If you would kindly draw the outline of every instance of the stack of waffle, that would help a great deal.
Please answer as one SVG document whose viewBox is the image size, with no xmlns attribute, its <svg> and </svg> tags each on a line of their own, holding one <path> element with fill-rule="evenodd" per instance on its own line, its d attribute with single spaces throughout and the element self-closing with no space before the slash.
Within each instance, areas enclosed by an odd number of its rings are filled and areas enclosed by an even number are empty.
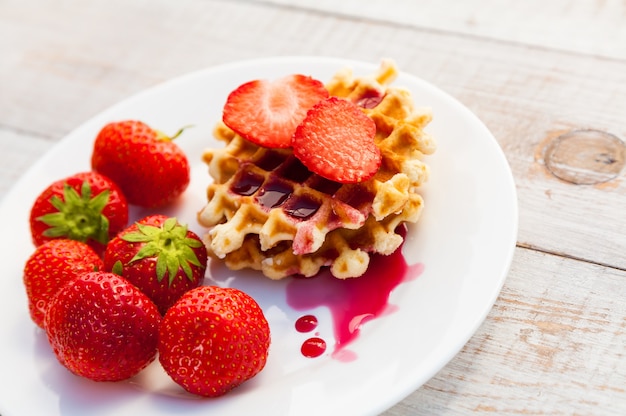
<svg viewBox="0 0 626 416">
<path fill-rule="evenodd" d="M 207 188 L 208 203 L 199 213 L 199 223 L 209 228 L 206 242 L 210 255 L 224 260 L 228 267 L 235 270 L 246 268 L 258 270 L 271 279 L 280 279 L 290 275 L 314 276 L 323 267 L 329 267 L 332 274 L 339 279 L 358 277 L 366 271 L 372 253 L 391 254 L 401 245 L 403 238 L 398 229 L 404 222 L 415 223 L 419 217 L 424 203 L 418 189 L 428 177 L 428 168 L 422 160 L 423 155 L 433 154 L 436 146 L 433 138 L 423 129 L 431 120 L 430 110 L 415 107 L 409 91 L 390 85 L 398 71 L 392 61 L 384 61 L 376 74 L 368 77 L 355 77 L 349 68 L 338 72 L 326 86 L 331 96 L 336 96 L 356 102 L 377 126 L 375 141 L 382 154 L 382 164 L 377 173 L 367 181 L 348 184 L 334 182 L 312 173 L 293 155 L 291 149 L 271 149 L 258 146 L 242 138 L 220 122 L 215 129 L 215 136 L 226 144 L 224 148 L 207 150 L 203 157 L 214 181 Z"/>
</svg>

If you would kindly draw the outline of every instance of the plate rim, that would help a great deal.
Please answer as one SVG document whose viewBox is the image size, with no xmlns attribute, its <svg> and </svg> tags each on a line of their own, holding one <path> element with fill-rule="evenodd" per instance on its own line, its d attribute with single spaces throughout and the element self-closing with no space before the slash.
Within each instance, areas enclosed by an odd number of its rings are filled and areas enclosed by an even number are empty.
<svg viewBox="0 0 626 416">
<path fill-rule="evenodd" d="M 335 71 L 342 66 L 351 65 L 362 68 L 367 67 L 374 69 L 378 66 L 370 62 L 335 57 L 303 55 L 305 56 L 290 55 L 273 57 L 240 60 L 216 65 L 190 72 L 156 84 L 137 92 L 114 104 L 105 108 L 81 123 L 65 135 L 43 155 L 35 161 L 15 183 L 0 202 L 0 213 L 9 208 L 9 203 L 16 198 L 21 184 L 28 182 L 30 175 L 34 175 L 37 167 L 53 156 L 58 148 L 79 134 L 97 119 L 107 114 L 111 114 L 149 95 L 168 88 L 173 88 L 176 84 L 188 82 L 195 77 L 210 76 L 238 68 L 251 68 L 260 64 L 267 65 L 299 64 L 313 63 L 317 65 L 335 65 Z M 471 328 L 467 328 L 463 337 L 448 353 L 443 364 L 433 366 L 430 374 L 426 374 L 412 383 L 406 380 L 403 387 L 397 391 L 395 395 L 384 403 L 380 403 L 375 410 L 377 412 L 385 410 L 402 400 L 425 383 L 453 359 L 476 332 L 485 319 L 495 303 L 509 273 L 514 256 L 519 223 L 519 210 L 514 178 L 503 151 L 495 138 L 480 119 L 457 99 L 440 88 L 421 78 L 410 73 L 400 71 L 403 77 L 408 77 L 423 87 L 428 88 L 443 97 L 479 125 L 490 141 L 496 152 L 506 166 L 508 188 L 514 201 L 510 215 L 512 220 L 511 232 L 514 237 L 511 245 L 503 262 L 497 287 L 492 288 L 492 292 L 489 304 L 486 304 Z"/>
</svg>

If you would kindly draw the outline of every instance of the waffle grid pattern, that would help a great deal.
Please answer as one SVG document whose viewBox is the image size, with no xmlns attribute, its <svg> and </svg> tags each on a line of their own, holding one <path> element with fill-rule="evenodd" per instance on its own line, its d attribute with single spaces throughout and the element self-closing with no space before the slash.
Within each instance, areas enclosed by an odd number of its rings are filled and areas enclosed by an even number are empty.
<svg viewBox="0 0 626 416">
<path fill-rule="evenodd" d="M 260 270 L 269 278 L 278 279 L 294 274 L 312 276 L 318 273 L 321 267 L 329 266 L 332 274 L 338 278 L 358 277 L 367 269 L 370 253 L 390 254 L 399 247 L 403 239 L 396 231 L 403 222 L 417 222 L 424 203 L 417 189 L 428 178 L 428 167 L 421 160 L 422 156 L 435 152 L 435 141 L 423 129 L 431 119 L 430 109 L 415 109 L 410 93 L 404 89 L 387 86 L 397 75 L 395 64 L 385 60 L 376 75 L 369 77 L 355 78 L 349 70 L 342 70 L 327 84 L 330 94 L 351 100 L 362 106 L 366 114 L 374 120 L 377 126 L 376 143 L 380 148 L 383 160 L 381 167 L 374 177 L 367 181 L 355 184 L 340 184 L 311 173 L 293 155 L 290 149 L 267 149 L 246 141 L 220 122 L 215 129 L 214 135 L 227 144 L 223 149 L 208 149 L 203 156 L 214 182 L 207 189 L 208 202 L 199 214 L 199 222 L 210 229 L 205 238 L 210 255 L 224 260 L 230 269 L 250 268 Z"/>
</svg>

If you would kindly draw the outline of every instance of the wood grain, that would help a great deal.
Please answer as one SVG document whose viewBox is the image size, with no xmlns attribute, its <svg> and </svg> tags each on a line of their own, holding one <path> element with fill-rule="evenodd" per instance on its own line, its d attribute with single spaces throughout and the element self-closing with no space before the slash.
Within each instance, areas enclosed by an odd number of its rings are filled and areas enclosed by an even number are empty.
<svg viewBox="0 0 626 416">
<path fill-rule="evenodd" d="M 515 1 L 511 0 L 470 0 L 446 3 L 436 0 L 368 0 L 367 6 L 360 0 L 343 0 L 339 2 L 332 0 L 257 0 L 258 3 L 267 3 L 325 12 L 329 14 L 363 18 L 422 29 L 429 29 L 449 33 L 495 39 L 502 41 L 618 59 L 626 59 L 626 28 L 623 23 L 626 16 L 626 2 L 615 0 L 604 1 L 590 0 L 563 0 L 546 2 L 542 0 Z"/>
<path fill-rule="evenodd" d="M 303 12 L 296 9 L 268 8 L 258 4 L 210 2 L 184 0 L 173 17 L 167 1 L 153 2 L 147 15 L 144 2 L 135 2 L 123 7 L 125 12 L 115 31 L 105 30 L 118 13 L 111 3 L 99 1 L 75 4 L 71 12 L 54 6 L 40 7 L 36 15 L 28 13 L 27 3 L 10 1 L 3 12 L 2 38 L 16 39 L 21 32 L 30 33 L 30 38 L 6 49 L 15 67 L 9 67 L 12 83 L 4 87 L 0 105 L 0 125 L 18 127 L 56 140 L 93 114 L 134 92 L 171 77 L 196 69 L 228 61 L 280 54 L 323 54 L 377 62 L 383 57 L 394 57 L 402 69 L 432 82 L 455 96 L 479 116 L 492 131 L 507 155 L 517 183 L 522 214 L 519 241 L 525 246 L 626 269 L 625 244 L 621 237 L 626 231 L 626 223 L 617 207 L 624 204 L 626 198 L 622 184 L 623 174 L 600 186 L 577 186 L 560 181 L 546 170 L 541 154 L 548 140 L 575 128 L 593 128 L 612 133 L 621 138 L 626 136 L 621 109 L 626 108 L 626 63 L 618 61 L 425 30 Z M 187 20 L 190 30 L 180 31 L 177 25 Z M 245 27 L 246 31 L 228 31 L 229 26 Z M 595 201 L 592 211 L 580 200 Z M 265 39 L 263 50 L 257 47 L 257 38 Z M 50 31 L 55 33 L 53 40 L 44 42 Z M 134 52 L 137 44 L 141 44 L 141 54 Z M 110 48 L 111 43 L 127 47 Z"/>
<path fill-rule="evenodd" d="M 385 414 L 390 415 L 450 415 L 482 413 L 494 414 L 569 415 L 623 415 L 626 411 L 626 330 L 626 305 L 622 300 L 626 294 L 626 272 L 520 248 L 516 253 L 508 279 L 495 306 L 482 326 L 457 357 L 428 383 L 409 398 Z"/>
<path fill-rule="evenodd" d="M 0 199 L 22 172 L 73 128 L 110 105 L 152 85 L 195 70 L 231 61 L 279 55 L 326 55 L 375 62 L 384 57 L 395 58 L 401 69 L 429 81 L 457 98 L 484 121 L 499 142 L 513 171 L 519 198 L 520 218 L 518 245 L 513 266 L 501 294 L 485 323 L 455 359 L 427 384 L 385 414 L 451 415 L 481 413 L 500 414 L 585 415 L 626 414 L 626 284 L 626 217 L 622 214 L 626 201 L 625 172 L 620 169 L 607 181 L 581 185 L 556 178 L 545 165 L 546 151 L 563 135 L 577 129 L 593 129 L 626 139 L 626 49 L 624 1 L 561 0 L 520 2 L 487 0 L 470 0 L 449 5 L 433 0 L 356 1 L 302 0 L 242 1 L 196 0 L 107 0 L 80 1 L 3 0 L 0 7 Z"/>
<path fill-rule="evenodd" d="M 0 198 L 12 188 L 14 184 L 24 172 L 28 170 L 34 161 L 41 157 L 53 146 L 55 142 L 50 140 L 46 140 L 39 137 L 6 129 L 0 128 L 0 136 L 1 152 L 4 154 L 1 160 L 0 167 Z"/>
</svg>

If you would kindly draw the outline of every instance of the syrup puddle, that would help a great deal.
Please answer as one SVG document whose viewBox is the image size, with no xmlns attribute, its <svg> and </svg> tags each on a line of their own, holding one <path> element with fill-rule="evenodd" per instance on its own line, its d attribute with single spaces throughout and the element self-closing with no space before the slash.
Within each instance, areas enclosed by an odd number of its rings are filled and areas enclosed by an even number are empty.
<svg viewBox="0 0 626 416">
<path fill-rule="evenodd" d="M 358 337 L 361 325 L 371 320 L 395 311 L 397 307 L 388 303 L 391 292 L 401 283 L 417 278 L 423 272 L 423 264 L 408 265 L 400 248 L 390 256 L 372 255 L 367 272 L 359 278 L 343 280 L 334 278 L 329 272 L 324 272 L 313 278 L 293 278 L 287 286 L 287 303 L 295 310 L 304 311 L 318 307 L 327 307 L 331 313 L 335 340 L 334 349 L 331 354 L 332 358 L 342 361 L 352 361 L 357 358 L 355 353 L 346 349 L 347 345 Z M 313 358 L 321 355 L 327 350 L 327 342 L 316 335 L 303 342 L 301 350 L 303 356 Z M 300 317 L 295 324 L 296 331 L 305 333 L 314 331 L 317 327 L 317 318 L 309 314 Z"/>
</svg>

